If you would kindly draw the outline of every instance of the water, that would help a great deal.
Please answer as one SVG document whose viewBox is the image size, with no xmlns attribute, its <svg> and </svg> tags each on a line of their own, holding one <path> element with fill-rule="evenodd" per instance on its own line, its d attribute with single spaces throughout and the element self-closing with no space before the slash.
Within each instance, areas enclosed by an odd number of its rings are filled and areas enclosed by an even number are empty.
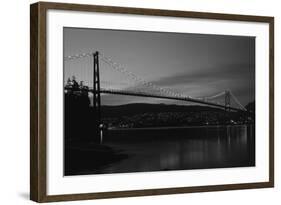
<svg viewBox="0 0 281 205">
<path fill-rule="evenodd" d="M 214 127 L 159 129 L 152 129 L 116 130 L 108 131 L 107 136 L 104 137 L 104 144 L 118 150 L 117 153 L 127 155 L 124 159 L 118 160 L 102 167 L 94 172 L 99 173 L 110 173 L 133 172 L 153 171 L 174 170 L 197 169 L 209 168 L 232 167 L 255 166 L 255 151 L 254 126 L 222 126 L 220 127 Z"/>
</svg>

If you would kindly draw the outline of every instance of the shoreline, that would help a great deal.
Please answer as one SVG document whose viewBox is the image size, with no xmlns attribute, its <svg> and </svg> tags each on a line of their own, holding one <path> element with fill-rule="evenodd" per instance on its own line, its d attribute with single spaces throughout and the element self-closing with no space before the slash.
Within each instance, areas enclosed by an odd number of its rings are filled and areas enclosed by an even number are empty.
<svg viewBox="0 0 281 205">
<path fill-rule="evenodd" d="M 240 125 L 203 125 L 195 126 L 197 125 L 191 126 L 186 126 L 178 127 L 174 126 L 164 127 L 152 127 L 136 128 L 109 128 L 108 131 L 114 130 L 112 131 L 118 130 L 116 131 L 123 130 L 157 130 L 174 129 L 178 129 L 195 128 L 205 128 L 226 127 L 230 127 L 247 126 L 251 126 L 255 124 L 242 124 Z"/>
</svg>

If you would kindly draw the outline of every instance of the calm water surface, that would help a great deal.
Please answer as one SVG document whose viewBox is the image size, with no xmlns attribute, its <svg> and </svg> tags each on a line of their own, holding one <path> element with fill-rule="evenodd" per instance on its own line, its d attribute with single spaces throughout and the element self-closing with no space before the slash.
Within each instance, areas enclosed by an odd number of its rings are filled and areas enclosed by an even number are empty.
<svg viewBox="0 0 281 205">
<path fill-rule="evenodd" d="M 137 129 L 109 130 L 105 135 L 103 139 L 103 144 L 116 150 L 116 154 L 126 156 L 123 158 L 104 165 L 94 170 L 86 170 L 91 173 L 113 173 L 134 172 L 153 171 L 174 170 L 197 169 L 211 168 L 234 167 L 255 166 L 255 141 L 254 126 L 244 126 L 225 126 L 203 127 L 178 128 L 168 129 Z"/>
</svg>

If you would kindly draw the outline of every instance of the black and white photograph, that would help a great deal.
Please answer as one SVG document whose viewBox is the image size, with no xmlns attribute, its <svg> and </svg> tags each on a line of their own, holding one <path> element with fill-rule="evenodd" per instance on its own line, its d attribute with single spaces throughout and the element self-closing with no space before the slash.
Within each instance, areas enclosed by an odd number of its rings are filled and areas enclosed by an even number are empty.
<svg viewBox="0 0 281 205">
<path fill-rule="evenodd" d="M 212 34 L 119 30 L 87 28 L 63 27 L 63 53 L 64 131 L 64 176 L 81 175 L 132 173 L 138 172 L 173 171 L 201 169 L 214 169 L 244 167 L 252 167 L 256 165 L 255 146 L 255 36 L 218 35 Z"/>
</svg>

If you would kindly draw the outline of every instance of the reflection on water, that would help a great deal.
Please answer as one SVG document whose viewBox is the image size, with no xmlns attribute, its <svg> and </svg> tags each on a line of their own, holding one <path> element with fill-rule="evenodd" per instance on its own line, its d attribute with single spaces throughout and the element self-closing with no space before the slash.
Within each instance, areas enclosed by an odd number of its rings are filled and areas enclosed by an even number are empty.
<svg viewBox="0 0 281 205">
<path fill-rule="evenodd" d="M 118 151 L 118 154 L 123 154 L 127 156 L 121 160 L 109 163 L 95 170 L 91 170 L 91 173 L 116 173 L 129 172 L 152 171 L 175 170 L 194 169 L 213 168 L 232 167 L 255 166 L 255 141 L 254 126 L 243 126 L 226 126 L 190 128 L 157 129 L 109 130 L 104 137 L 104 144 Z"/>
</svg>

